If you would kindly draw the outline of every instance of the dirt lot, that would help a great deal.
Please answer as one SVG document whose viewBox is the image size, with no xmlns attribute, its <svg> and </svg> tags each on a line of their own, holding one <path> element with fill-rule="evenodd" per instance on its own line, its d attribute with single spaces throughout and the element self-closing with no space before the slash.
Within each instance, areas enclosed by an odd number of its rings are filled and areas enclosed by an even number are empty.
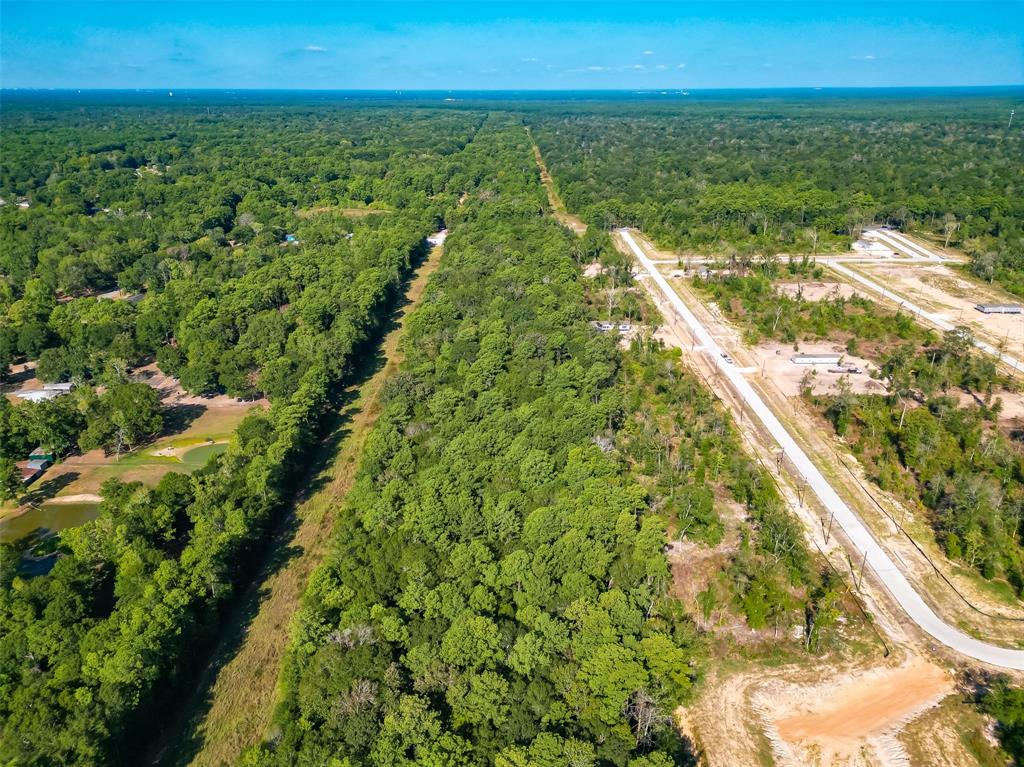
<svg viewBox="0 0 1024 767">
<path fill-rule="evenodd" d="M 849 298 L 854 295 L 865 295 L 847 283 L 811 281 L 802 282 L 778 282 L 775 286 L 779 293 L 791 296 L 801 295 L 804 300 L 815 302 L 827 299 L 844 298 Z"/>
<path fill-rule="evenodd" d="M 997 345 L 1005 341 L 1007 353 L 1019 356 L 1024 350 L 1024 315 L 983 315 L 974 308 L 976 303 L 1022 303 L 1022 301 L 996 288 L 970 279 L 944 264 L 888 264 L 864 263 L 847 266 L 928 310 L 943 314 L 948 321 L 969 326 L 977 336 Z"/>
<path fill-rule="evenodd" d="M 832 765 L 869 763 L 864 752 L 874 752 L 876 763 L 885 764 L 900 756 L 901 749 L 893 737 L 909 719 L 936 704 L 952 690 L 952 681 L 942 669 L 921 659 L 915 659 L 897 668 L 880 667 L 866 672 L 835 677 L 811 688 L 805 685 L 779 685 L 756 696 L 756 705 L 766 713 L 779 740 L 777 748 L 781 755 L 793 755 L 795 763 L 803 765 Z"/>
<path fill-rule="evenodd" d="M 826 393 L 836 390 L 844 373 L 828 372 L 832 369 L 838 369 L 837 365 L 797 365 L 790 360 L 795 353 L 791 345 L 772 342 L 749 348 L 748 352 L 755 357 L 757 368 L 787 396 L 799 396 L 802 378 L 811 370 L 813 377 L 813 389 L 815 393 Z M 828 353 L 842 353 L 842 366 L 853 366 L 864 372 L 847 376 L 853 393 L 885 393 L 885 385 L 869 376 L 870 371 L 876 369 L 872 363 L 862 358 L 848 354 L 842 346 L 826 342 L 818 343 L 800 343 L 799 354 Z"/>
</svg>

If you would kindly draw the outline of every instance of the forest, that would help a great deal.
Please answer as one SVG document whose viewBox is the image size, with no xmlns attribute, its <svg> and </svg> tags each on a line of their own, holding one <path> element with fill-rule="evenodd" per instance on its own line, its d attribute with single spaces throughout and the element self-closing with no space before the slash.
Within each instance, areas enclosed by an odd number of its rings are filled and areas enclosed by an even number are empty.
<svg viewBox="0 0 1024 767">
<path fill-rule="evenodd" d="M 866 224 L 885 223 L 964 249 L 971 257 L 974 274 L 1024 296 L 1024 141 L 1019 130 L 1005 130 L 1012 97 L 979 96 L 957 99 L 935 97 L 910 100 L 785 100 L 721 102 L 695 99 L 678 108 L 638 103 L 592 109 L 571 106 L 528 113 L 527 119 L 568 208 L 602 229 L 618 225 L 636 226 L 667 248 L 717 254 L 821 253 L 845 249 Z"/>
<path fill-rule="evenodd" d="M 252 580 L 288 508 L 310 483 L 310 466 L 347 382 L 367 363 L 431 233 L 448 228 L 443 258 L 402 332 L 403 364 L 384 384 L 379 413 L 338 513 L 328 555 L 312 575 L 293 623 L 273 729 L 242 755 L 239 766 L 665 767 L 696 764 L 695 745 L 674 726 L 673 712 L 696 697 L 710 668 L 738 653 L 755 663 L 852 653 L 846 640 L 864 630 L 845 580 L 810 550 L 770 471 L 744 452 L 740 432 L 707 383 L 649 334 L 622 345 L 590 324 L 605 318 L 660 323 L 604 229 L 636 223 L 665 243 L 759 265 L 761 272 L 699 286 L 745 307 L 748 332 L 788 339 L 835 332 L 885 341 L 887 375 L 920 403 L 912 428 L 894 427 L 895 404 L 841 396 L 816 402 L 838 430 L 882 435 L 893 447 L 864 443 L 886 477 L 933 509 L 949 555 L 1020 589 L 1020 460 L 991 424 L 992 401 L 970 416 L 950 414 L 943 387 L 999 383 L 983 363 L 893 315 L 874 315 L 867 304 L 779 305 L 770 284 L 786 266 L 775 253 L 806 253 L 789 270 L 813 270 L 813 254 L 846 244 L 861 223 L 881 217 L 918 230 L 944 232 L 1011 289 L 1020 275 L 1019 179 L 1001 165 L 1017 141 L 989 128 L 984 105 L 941 130 L 939 107 L 888 118 L 885 111 L 787 108 L 762 121 L 744 107 L 705 106 L 676 111 L 642 105 L 545 103 L 391 104 L 205 101 L 172 107 L 66 97 L 4 104 L 0 191 L 0 382 L 11 392 L 26 365 L 41 382 L 74 382 L 72 393 L 37 403 L 0 398 L 0 494 L 17 496 L 14 462 L 40 444 L 62 457 L 100 448 L 117 459 L 150 443 L 175 416 L 136 371 L 151 364 L 191 395 L 259 402 L 236 428 L 225 451 L 191 475 L 172 471 L 155 484 L 107 480 L 97 518 L 54 537 L 55 565 L 43 576 L 23 569 L 24 541 L 0 546 L 0 763 L 15 765 L 135 765 L 205 663 L 230 608 Z M 540 144 L 569 207 L 593 225 L 578 239 L 551 217 L 526 125 Z M 1019 690 L 999 682 L 978 705 L 999 719 L 1008 744 L 1020 742 Z M 681 601 L 674 566 L 696 549 L 720 554 L 690 604 Z M 896 162 L 911 144 L 928 160 L 930 172 L 916 178 Z M 992 502 L 967 515 L 957 499 L 971 493 Z M 785 145 L 791 176 L 771 169 Z M 974 178 L 949 200 L 942 184 Z M 749 638 L 740 649 L 730 639 L 737 625 Z M 847 153 L 826 161 L 824 146 Z"/>
<path fill-rule="evenodd" d="M 206 115 L 169 111 L 78 113 L 4 112 L 20 140 L 4 153 L 3 188 L 31 198 L 30 207 L 3 207 L 3 339 L 10 360 L 39 360 L 40 376 L 83 381 L 72 394 L 42 403 L 2 404 L 0 457 L 10 459 L 38 440 L 69 450 L 105 442 L 112 421 L 119 436 L 143 414 L 143 432 L 159 430 L 159 415 L 146 385 L 121 381 L 131 366 L 151 357 L 190 390 L 268 395 L 271 406 L 244 419 L 225 453 L 192 478 L 172 472 L 155 487 L 108 481 L 98 519 L 60 535 L 60 557 L 47 577 L 21 577 L 17 544 L 4 547 L 0 560 L 0 760 L 21 764 L 135 763 L 134 756 L 154 727 L 154 714 L 190 674 L 218 627 L 218 616 L 250 573 L 277 512 L 289 502 L 338 388 L 378 332 L 403 278 L 469 180 L 455 157 L 481 123 L 478 114 L 412 116 L 358 111 L 315 115 Z M 333 212 L 353 199 L 388 206 L 388 216 L 349 219 Z M 112 287 L 146 292 L 137 304 L 94 297 Z"/>
<path fill-rule="evenodd" d="M 615 765 L 639 767 L 688 763 L 688 748 L 671 725 L 671 711 L 690 697 L 708 652 L 693 620 L 668 592 L 670 576 L 664 550 L 667 530 L 717 544 L 721 537 L 716 492 L 751 510 L 744 545 L 705 599 L 706 610 L 732 609 L 756 628 L 802 626 L 811 614 L 813 646 L 837 617 L 835 586 L 819 588 L 814 564 L 771 482 L 743 453 L 728 418 L 698 381 L 678 367 L 678 359 L 651 340 L 627 352 L 628 370 L 612 341 L 589 328 L 585 290 L 572 259 L 572 235 L 538 213 L 545 205 L 525 133 L 501 120 L 486 124 L 467 151 L 482 168 L 480 187 L 451 219 L 445 257 L 403 341 L 408 360 L 389 386 L 383 413 L 366 446 L 356 486 L 338 520 L 332 554 L 311 580 L 287 662 L 276 737 L 246 754 L 243 765 L 323 764 L 331 756 L 341 765 Z M 640 423 L 649 391 L 657 403 L 658 423 Z M 590 241 L 593 256 L 608 244 Z"/>
</svg>

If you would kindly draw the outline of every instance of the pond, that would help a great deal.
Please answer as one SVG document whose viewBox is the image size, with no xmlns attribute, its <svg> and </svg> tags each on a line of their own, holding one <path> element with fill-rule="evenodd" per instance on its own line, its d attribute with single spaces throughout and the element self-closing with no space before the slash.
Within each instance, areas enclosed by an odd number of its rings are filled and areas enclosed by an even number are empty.
<svg viewBox="0 0 1024 767">
<path fill-rule="evenodd" d="M 199 446 L 189 450 L 181 456 L 182 463 L 186 465 L 189 471 L 196 471 L 204 467 L 211 457 L 225 452 L 228 446 L 227 443 L 212 443 Z"/>
<path fill-rule="evenodd" d="M 20 539 L 40 529 L 45 529 L 56 532 L 67 528 L 81 525 L 97 516 L 100 504 L 92 502 L 43 504 L 16 517 L 0 518 L 0 542 L 8 542 Z"/>
</svg>

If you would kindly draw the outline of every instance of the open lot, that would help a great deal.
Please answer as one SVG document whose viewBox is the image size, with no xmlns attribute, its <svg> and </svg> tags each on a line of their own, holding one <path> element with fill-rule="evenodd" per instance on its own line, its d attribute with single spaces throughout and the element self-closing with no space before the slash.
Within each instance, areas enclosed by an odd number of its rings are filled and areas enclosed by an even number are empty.
<svg viewBox="0 0 1024 767">
<path fill-rule="evenodd" d="M 793 297 L 800 296 L 806 301 L 814 301 L 831 300 L 837 298 L 849 298 L 855 295 L 864 295 L 864 292 L 846 283 L 840 282 L 803 281 L 799 282 L 777 282 L 775 286 L 780 293 Z"/>
<path fill-rule="evenodd" d="M 17 501 L 0 505 L 0 541 L 16 539 L 41 527 L 58 530 L 80 524 L 98 514 L 99 490 L 104 481 L 113 478 L 126 482 L 138 481 L 151 486 L 171 471 L 192 472 L 204 466 L 211 456 L 225 450 L 235 428 L 252 408 L 268 406 L 266 400 L 242 401 L 222 395 L 212 396 L 191 395 L 183 390 L 177 380 L 160 372 L 153 363 L 133 371 L 133 380 L 147 383 L 159 391 L 164 408 L 165 429 L 156 440 L 132 453 L 120 456 L 107 455 L 100 449 L 69 456 L 47 470 L 43 476 L 28 487 L 26 495 Z M 16 390 L 41 388 L 29 368 L 16 376 Z"/>
<path fill-rule="evenodd" d="M 838 373 L 839 366 L 829 364 L 817 365 L 797 365 L 790 360 L 796 353 L 792 346 L 774 342 L 765 342 L 746 349 L 755 359 L 757 368 L 764 378 L 771 381 L 784 395 L 791 397 L 800 396 L 803 379 L 810 373 L 813 393 L 823 394 L 835 391 L 844 377 L 848 380 L 852 393 L 883 394 L 887 391 L 882 382 L 871 377 L 870 372 L 876 368 L 872 363 L 863 358 L 848 354 L 842 346 L 826 342 L 816 343 L 800 343 L 799 354 L 842 353 L 841 367 L 855 367 L 863 372 L 856 374 Z"/>
<path fill-rule="evenodd" d="M 979 337 L 998 347 L 1003 344 L 1007 353 L 1018 356 L 1024 353 L 1024 315 L 981 314 L 974 306 L 979 303 L 1023 303 L 1018 299 L 996 288 L 970 279 L 947 264 L 935 263 L 846 263 L 846 267 L 884 286 L 889 290 L 928 310 L 944 315 L 946 319 L 956 325 L 966 325 Z"/>
<path fill-rule="evenodd" d="M 863 749 L 879 752 L 879 762 L 883 763 L 893 745 L 891 738 L 909 719 L 936 704 L 952 690 L 951 679 L 940 667 L 917 659 L 897 668 L 879 668 L 863 673 L 832 678 L 813 688 L 803 685 L 780 685 L 758 696 L 758 703 L 768 714 L 780 740 L 781 750 L 790 752 L 798 764 L 815 765 L 856 764 L 858 755 Z"/>
</svg>

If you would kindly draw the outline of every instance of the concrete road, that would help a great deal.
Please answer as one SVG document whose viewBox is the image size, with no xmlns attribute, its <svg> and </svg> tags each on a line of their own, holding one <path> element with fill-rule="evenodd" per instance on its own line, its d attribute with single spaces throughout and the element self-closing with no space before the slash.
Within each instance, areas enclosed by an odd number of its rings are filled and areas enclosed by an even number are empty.
<svg viewBox="0 0 1024 767">
<path fill-rule="evenodd" d="M 912 302 L 846 267 L 832 259 L 823 259 L 820 261 L 837 272 L 863 285 L 875 293 L 896 303 L 910 312 L 926 320 L 944 331 L 953 330 L 956 326 L 940 315 L 923 309 Z M 972 344 L 978 349 L 994 357 L 1019 373 L 1024 373 L 1024 362 L 1008 354 L 985 342 L 975 338 Z"/>
<path fill-rule="evenodd" d="M 855 513 L 834 490 L 823 475 L 737 368 L 723 357 L 723 350 L 637 244 L 628 230 L 620 229 L 619 233 L 644 269 L 688 327 L 696 340 L 720 371 L 782 449 L 810 488 L 834 517 L 853 546 L 855 559 L 865 561 L 894 599 L 918 626 L 940 643 L 965 656 L 988 664 L 1009 669 L 1024 670 L 1024 651 L 1003 648 L 980 641 L 947 624 L 929 607 Z"/>
</svg>

